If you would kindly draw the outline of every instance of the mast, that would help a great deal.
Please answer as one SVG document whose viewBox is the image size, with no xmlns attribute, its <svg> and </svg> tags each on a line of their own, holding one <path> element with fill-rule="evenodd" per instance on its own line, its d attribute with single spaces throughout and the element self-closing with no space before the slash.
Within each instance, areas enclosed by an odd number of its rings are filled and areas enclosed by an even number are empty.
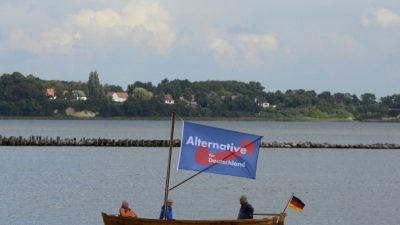
<svg viewBox="0 0 400 225">
<path fill-rule="evenodd" d="M 281 212 L 284 213 L 285 213 L 286 209 L 287 209 L 289 204 L 293 198 L 294 194 L 293 192 L 285 207 L 283 211 Z"/>
<path fill-rule="evenodd" d="M 169 145 L 169 154 L 168 159 L 167 172 L 165 186 L 164 205 L 163 204 L 164 209 L 164 213 L 163 217 L 165 221 L 167 218 L 167 203 L 169 191 L 169 187 L 170 173 L 171 165 L 172 153 L 173 143 L 174 127 L 175 123 L 176 111 L 175 109 L 172 110 L 171 121 L 171 129 Z"/>
</svg>

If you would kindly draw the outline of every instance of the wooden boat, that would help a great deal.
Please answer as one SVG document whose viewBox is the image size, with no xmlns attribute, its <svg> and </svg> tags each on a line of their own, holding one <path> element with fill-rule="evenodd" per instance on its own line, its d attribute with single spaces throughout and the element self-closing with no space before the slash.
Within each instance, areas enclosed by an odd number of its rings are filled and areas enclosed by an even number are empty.
<svg viewBox="0 0 400 225">
<path fill-rule="evenodd" d="M 173 220 L 141 218 L 127 218 L 121 217 L 117 215 L 109 215 L 103 212 L 102 213 L 102 217 L 105 225 L 284 225 L 286 215 L 285 210 L 279 214 L 258 214 L 254 213 L 253 216 L 269 216 L 261 219 L 252 219 L 230 220 Z M 172 115 L 172 123 L 170 140 L 169 157 L 167 171 L 166 183 L 164 201 L 164 205 L 166 205 L 169 191 L 182 184 L 188 180 L 196 176 L 204 171 L 199 172 L 182 182 L 172 188 L 169 188 L 169 184 L 171 163 L 171 159 L 173 143 L 173 137 L 175 118 L 175 110 L 173 110 Z M 230 154 L 221 159 L 225 159 L 233 155 L 233 153 L 228 153 Z M 207 169 L 211 167 L 210 165 Z"/>
<path fill-rule="evenodd" d="M 117 215 L 109 215 L 105 213 L 102 213 L 102 217 L 105 225 L 284 225 L 284 220 L 286 215 L 285 213 L 277 214 L 262 214 L 267 215 L 272 216 L 268 218 L 257 219 L 235 220 L 162 220 L 158 219 L 136 218 L 124 218 Z"/>
</svg>

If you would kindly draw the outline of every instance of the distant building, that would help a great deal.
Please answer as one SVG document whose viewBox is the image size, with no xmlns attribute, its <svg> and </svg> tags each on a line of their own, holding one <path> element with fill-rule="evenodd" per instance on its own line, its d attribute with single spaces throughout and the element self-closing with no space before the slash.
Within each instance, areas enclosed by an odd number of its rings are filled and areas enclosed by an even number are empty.
<svg viewBox="0 0 400 225">
<path fill-rule="evenodd" d="M 180 96 L 179 99 L 180 102 L 186 105 L 194 107 L 195 106 L 197 106 L 197 104 L 196 100 L 195 95 L 191 95 L 191 96 L 190 100 L 186 99 L 184 96 Z"/>
<path fill-rule="evenodd" d="M 197 106 L 197 103 L 195 95 L 191 95 L 191 99 L 190 104 L 192 106 Z"/>
<path fill-rule="evenodd" d="M 48 98 L 53 100 L 56 99 L 55 89 L 51 88 L 52 89 L 47 89 L 46 92 L 47 97 L 48 95 Z"/>
<path fill-rule="evenodd" d="M 255 103 L 257 103 L 257 105 L 263 107 L 261 108 L 266 108 L 270 107 L 270 104 L 264 96 L 259 96 L 255 98 Z"/>
<path fill-rule="evenodd" d="M 87 101 L 85 100 L 87 100 L 86 93 L 85 95 L 84 91 L 80 90 L 72 90 L 71 92 L 73 97 L 77 100 Z"/>
<path fill-rule="evenodd" d="M 171 94 L 165 94 L 164 96 L 164 100 L 165 104 L 174 104 L 175 102 Z"/>
<path fill-rule="evenodd" d="M 125 102 L 128 98 L 128 93 L 126 92 L 109 92 L 108 91 L 107 96 L 112 98 L 112 101 L 117 102 Z"/>
</svg>

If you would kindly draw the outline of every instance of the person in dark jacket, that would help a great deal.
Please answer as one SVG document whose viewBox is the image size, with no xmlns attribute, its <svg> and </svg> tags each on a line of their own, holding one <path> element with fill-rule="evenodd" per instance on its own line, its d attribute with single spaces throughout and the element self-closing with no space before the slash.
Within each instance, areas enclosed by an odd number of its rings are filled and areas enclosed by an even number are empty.
<svg viewBox="0 0 400 225">
<path fill-rule="evenodd" d="M 166 219 L 169 220 L 173 220 L 173 214 L 172 207 L 173 201 L 170 199 L 168 199 L 167 202 L 167 206 Z M 164 204 L 161 208 L 159 219 L 163 219 L 165 218 L 164 215 Z"/>
<path fill-rule="evenodd" d="M 248 203 L 247 198 L 245 195 L 242 195 L 240 198 L 240 202 L 241 206 L 238 215 L 238 219 L 253 219 L 254 208 L 253 208 L 251 204 Z"/>
</svg>

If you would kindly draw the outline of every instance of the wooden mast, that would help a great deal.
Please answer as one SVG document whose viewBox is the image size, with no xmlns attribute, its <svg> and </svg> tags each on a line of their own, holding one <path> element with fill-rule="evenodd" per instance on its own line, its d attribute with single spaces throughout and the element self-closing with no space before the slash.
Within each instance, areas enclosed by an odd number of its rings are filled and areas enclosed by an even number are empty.
<svg viewBox="0 0 400 225">
<path fill-rule="evenodd" d="M 173 109 L 171 117 L 171 129 L 169 145 L 169 154 L 168 159 L 167 172 L 165 186 L 164 205 L 163 204 L 164 209 L 164 213 L 163 217 L 165 221 L 167 218 L 167 205 L 169 190 L 169 186 L 170 174 L 171 166 L 172 152 L 173 144 L 174 128 L 176 115 L 176 111 L 177 110 Z"/>
<path fill-rule="evenodd" d="M 289 204 L 293 198 L 294 194 L 293 192 L 285 207 L 283 211 L 281 212 L 284 213 L 285 213 L 286 209 L 287 209 Z"/>
</svg>

